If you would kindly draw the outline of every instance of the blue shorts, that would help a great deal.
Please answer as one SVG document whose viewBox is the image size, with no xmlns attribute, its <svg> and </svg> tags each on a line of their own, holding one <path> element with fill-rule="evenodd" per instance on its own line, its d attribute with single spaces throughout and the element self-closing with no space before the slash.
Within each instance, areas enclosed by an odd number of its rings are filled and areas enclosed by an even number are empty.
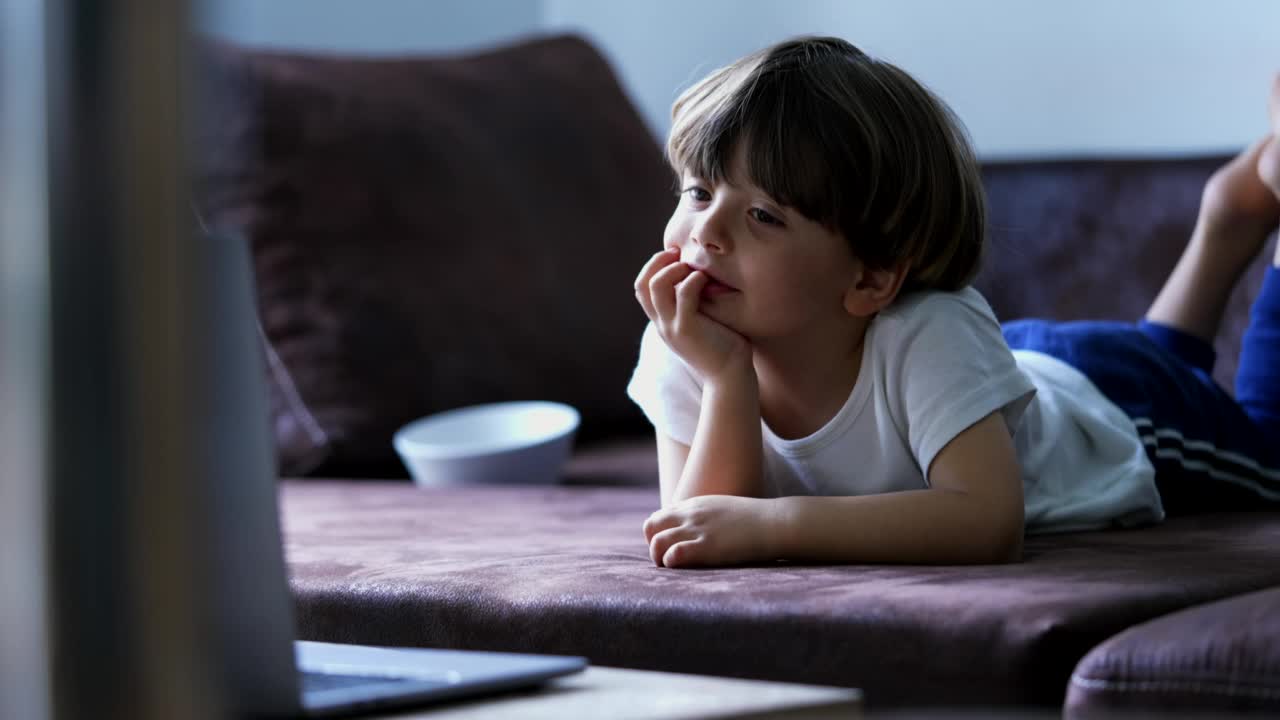
<svg viewBox="0 0 1280 720">
<path fill-rule="evenodd" d="M 1031 319 L 1004 323 L 1004 336 L 1011 349 L 1026 349 L 1048 354 L 1077 368 L 1132 419 L 1156 471 L 1156 481 L 1167 512 L 1171 515 L 1230 509 L 1276 509 L 1280 501 L 1280 271 L 1269 268 L 1243 340 L 1234 399 L 1211 378 L 1215 352 L 1210 344 L 1173 328 L 1146 322 L 1055 322 Z"/>
</svg>

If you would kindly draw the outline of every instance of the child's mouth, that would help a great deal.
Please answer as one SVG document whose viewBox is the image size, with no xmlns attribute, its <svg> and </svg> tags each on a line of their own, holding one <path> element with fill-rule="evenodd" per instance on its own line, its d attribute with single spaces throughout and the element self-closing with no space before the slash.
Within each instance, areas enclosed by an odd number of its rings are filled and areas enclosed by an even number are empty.
<svg viewBox="0 0 1280 720">
<path fill-rule="evenodd" d="M 703 299 L 709 299 L 721 296 L 730 293 L 736 292 L 736 289 L 732 287 L 713 279 L 709 279 L 701 290 L 700 295 Z"/>
</svg>

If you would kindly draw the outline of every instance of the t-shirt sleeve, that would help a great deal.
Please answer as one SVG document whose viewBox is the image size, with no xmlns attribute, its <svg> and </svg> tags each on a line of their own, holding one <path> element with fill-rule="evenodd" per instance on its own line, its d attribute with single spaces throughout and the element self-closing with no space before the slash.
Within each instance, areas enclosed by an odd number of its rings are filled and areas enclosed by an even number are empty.
<svg viewBox="0 0 1280 720">
<path fill-rule="evenodd" d="M 656 430 L 685 445 L 692 445 L 699 415 L 702 391 L 701 386 L 691 368 L 665 344 L 651 322 L 646 328 L 642 337 L 638 362 L 627 388 L 627 394 L 642 410 Z"/>
<path fill-rule="evenodd" d="M 991 309 L 975 290 L 967 289 L 958 293 L 933 293 L 908 312 L 897 317 L 888 352 L 888 364 L 896 369 L 897 378 L 889 378 L 889 386 L 896 390 L 897 417 L 927 483 L 930 465 L 942 448 L 964 430 L 994 412 L 1000 412 L 1011 434 L 1016 432 L 1026 408 L 1035 393 L 1035 386 L 1017 365 Z"/>
</svg>

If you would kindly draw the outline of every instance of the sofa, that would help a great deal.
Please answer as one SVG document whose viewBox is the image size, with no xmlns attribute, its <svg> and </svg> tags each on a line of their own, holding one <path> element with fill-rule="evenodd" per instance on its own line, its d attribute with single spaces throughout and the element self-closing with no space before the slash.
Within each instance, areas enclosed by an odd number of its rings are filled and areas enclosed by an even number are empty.
<svg viewBox="0 0 1280 720">
<path fill-rule="evenodd" d="M 1179 710 L 1213 713 L 1280 712 L 1280 512 L 1237 498 L 1180 514 L 1155 527 L 1027 537 L 1022 563 L 957 567 L 770 564 L 694 571 L 656 569 L 649 559 L 640 524 L 659 505 L 653 431 L 624 394 L 645 320 L 630 289 L 639 266 L 656 248 L 676 198 L 659 142 L 641 120 L 602 53 L 578 36 L 548 36 L 458 55 L 379 57 L 269 51 L 205 39 L 195 53 L 200 81 L 193 169 L 196 204 L 206 223 L 251 243 L 279 469 L 283 530 L 301 638 L 376 644 L 575 654 L 601 665 L 860 687 L 871 711 L 919 707 L 1060 710 L 1074 716 Z M 986 161 L 992 243 L 977 284 L 1002 319 L 1025 317 L 1137 319 L 1189 237 L 1203 183 L 1225 156 Z M 408 420 L 453 407 L 514 398 L 570 402 L 583 414 L 575 449 L 559 483 L 421 488 L 411 484 L 390 443 L 393 432 Z M 1219 339 L 1216 379 L 1230 389 L 1240 336 L 1267 260 L 1260 258 L 1232 299 Z"/>
</svg>

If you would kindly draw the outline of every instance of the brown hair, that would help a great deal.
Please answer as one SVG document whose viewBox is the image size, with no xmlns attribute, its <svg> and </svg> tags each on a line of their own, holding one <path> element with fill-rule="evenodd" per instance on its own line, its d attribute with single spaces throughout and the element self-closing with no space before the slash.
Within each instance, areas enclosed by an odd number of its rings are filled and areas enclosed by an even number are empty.
<svg viewBox="0 0 1280 720">
<path fill-rule="evenodd" d="M 876 269 L 888 269 L 907 263 L 903 292 L 922 289 L 957 290 L 970 282 L 978 270 L 984 246 L 986 205 L 979 167 L 959 121 L 941 100 L 899 68 L 869 56 L 844 40 L 828 37 L 801 37 L 761 50 L 713 73 L 683 93 L 672 106 L 673 125 L 666 145 L 667 158 L 674 169 L 715 183 L 723 180 L 738 142 L 746 142 L 748 175 L 753 183 L 782 204 L 844 236 L 859 259 Z"/>
</svg>

